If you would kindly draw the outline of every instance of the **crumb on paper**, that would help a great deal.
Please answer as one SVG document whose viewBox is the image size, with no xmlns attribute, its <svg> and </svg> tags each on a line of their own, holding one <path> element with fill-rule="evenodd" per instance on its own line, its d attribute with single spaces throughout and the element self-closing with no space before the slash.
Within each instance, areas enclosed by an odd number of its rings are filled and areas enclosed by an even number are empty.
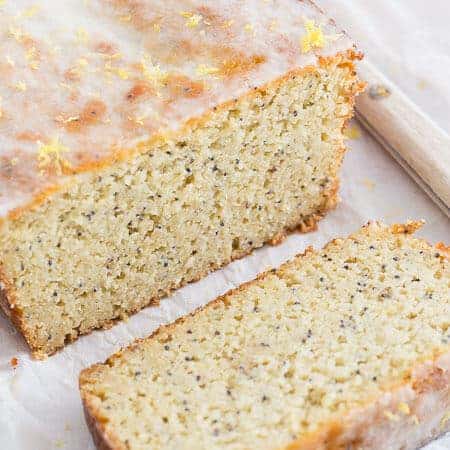
<svg viewBox="0 0 450 450">
<path fill-rule="evenodd" d="M 19 363 L 19 361 L 17 357 L 13 357 L 12 359 L 11 357 L 10 363 L 11 367 L 15 369 L 15 367 L 16 369 Z"/>
<path fill-rule="evenodd" d="M 426 80 L 422 79 L 418 81 L 417 86 L 419 90 L 425 90 L 428 86 L 428 84 Z"/>
<path fill-rule="evenodd" d="M 367 178 L 364 178 L 362 181 L 362 182 L 369 191 L 373 191 L 376 185 L 375 182 Z"/>
<path fill-rule="evenodd" d="M 359 139 L 362 135 L 361 130 L 355 123 L 349 123 L 345 128 L 343 132 L 344 136 L 348 139 L 353 140 Z"/>
<path fill-rule="evenodd" d="M 56 441 L 55 442 L 55 447 L 58 448 L 63 448 L 65 444 L 63 440 L 58 440 Z"/>
<path fill-rule="evenodd" d="M 369 97 L 375 100 L 380 100 L 388 97 L 392 94 L 389 88 L 383 85 L 379 84 L 375 85 L 372 85 L 369 90 Z"/>
</svg>

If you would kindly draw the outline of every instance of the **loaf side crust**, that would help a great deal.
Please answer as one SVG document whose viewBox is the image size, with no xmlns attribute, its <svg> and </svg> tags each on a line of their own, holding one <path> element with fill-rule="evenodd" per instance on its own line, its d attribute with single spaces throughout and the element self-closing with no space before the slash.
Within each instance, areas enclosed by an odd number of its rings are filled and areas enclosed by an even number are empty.
<svg viewBox="0 0 450 450">
<path fill-rule="evenodd" d="M 428 360 L 418 362 L 417 366 L 413 367 L 402 383 L 384 388 L 384 394 L 377 398 L 368 399 L 365 407 L 349 411 L 338 421 L 334 420 L 322 425 L 319 430 L 276 450 L 371 450 L 390 449 L 414 450 L 424 445 L 450 430 L 450 351 Z M 243 284 L 170 324 L 160 326 L 148 338 L 137 339 L 131 345 L 116 352 L 103 363 L 99 363 L 85 369 L 80 373 L 79 386 L 86 422 L 96 445 L 99 450 L 127 450 L 117 436 L 104 426 L 106 418 L 102 417 L 94 402 L 94 397 L 85 387 L 107 365 L 120 358 L 122 353 L 137 347 L 143 342 L 154 338 L 164 331 L 172 329 L 190 317 L 207 308 L 212 308 L 216 304 L 226 302 L 228 296 L 238 293 L 273 273 L 283 269 L 287 262 L 276 269 L 272 269 L 262 273 L 252 280 Z M 424 221 L 411 221 L 404 224 L 395 224 L 390 227 L 390 232 L 394 234 L 413 234 L 422 227 Z M 441 242 L 433 246 L 426 241 L 422 240 L 427 246 L 435 248 L 443 253 L 444 257 L 450 260 L 450 247 Z M 301 258 L 315 251 L 311 246 L 296 256 Z M 336 238 L 324 246 L 324 250 L 340 239 Z M 407 402 L 409 409 L 407 413 L 400 406 Z M 373 222 L 369 222 L 363 229 L 370 226 Z"/>
</svg>

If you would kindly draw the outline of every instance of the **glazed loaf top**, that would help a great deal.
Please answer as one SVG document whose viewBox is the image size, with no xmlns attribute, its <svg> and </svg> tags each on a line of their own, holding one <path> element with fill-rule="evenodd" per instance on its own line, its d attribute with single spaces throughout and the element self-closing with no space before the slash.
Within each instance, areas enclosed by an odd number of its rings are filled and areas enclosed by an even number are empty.
<svg viewBox="0 0 450 450">
<path fill-rule="evenodd" d="M 155 136 L 168 138 L 171 132 L 182 132 L 189 126 L 188 119 L 198 118 L 214 108 L 293 70 L 315 64 L 320 56 L 330 56 L 353 48 L 352 44 L 314 4 L 307 0 L 69 0 L 62 2 L 50 0 L 1 0 L 0 5 L 0 168 L 0 219 L 23 208 L 56 186 L 64 184 L 71 174 L 91 170 L 127 156 Z"/>
</svg>

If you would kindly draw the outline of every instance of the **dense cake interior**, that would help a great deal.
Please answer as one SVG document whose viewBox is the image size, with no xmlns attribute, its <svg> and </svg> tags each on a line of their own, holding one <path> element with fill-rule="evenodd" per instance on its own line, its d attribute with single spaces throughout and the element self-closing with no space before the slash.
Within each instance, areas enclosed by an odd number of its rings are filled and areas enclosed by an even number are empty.
<svg viewBox="0 0 450 450">
<path fill-rule="evenodd" d="M 127 449 L 277 449 L 358 407 L 378 397 L 383 389 L 404 383 L 414 365 L 449 349 L 449 296 L 450 268 L 448 259 L 442 253 L 420 241 L 403 234 L 393 234 L 378 225 L 372 225 L 349 239 L 336 241 L 317 254 L 310 252 L 250 285 L 236 291 L 175 325 L 163 328 L 152 337 L 135 345 L 82 375 L 81 384 L 83 394 L 103 427 Z M 409 412 L 407 404 L 389 415 L 393 422 Z"/>
<path fill-rule="evenodd" d="M 55 194 L 36 210 L 23 213 L 17 220 L 4 222 L 0 237 L 2 251 L 4 279 L 8 283 L 13 312 L 35 354 L 50 353 L 78 335 L 139 309 L 184 283 L 194 280 L 272 239 L 276 239 L 288 229 L 306 224 L 311 226 L 320 214 L 334 205 L 338 171 L 344 149 L 342 130 L 345 120 L 351 115 L 354 93 L 360 88 L 351 62 L 340 57 L 322 67 L 297 73 L 211 112 L 209 119 L 197 123 L 180 139 L 145 147 L 145 151 L 133 159 L 96 172 L 77 176 L 71 186 L 63 192 Z"/>
</svg>

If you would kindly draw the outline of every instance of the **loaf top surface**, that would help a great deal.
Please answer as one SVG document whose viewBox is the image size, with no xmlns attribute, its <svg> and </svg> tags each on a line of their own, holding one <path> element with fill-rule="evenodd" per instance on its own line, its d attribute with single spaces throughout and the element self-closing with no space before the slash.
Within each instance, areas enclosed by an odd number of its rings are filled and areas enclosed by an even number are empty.
<svg viewBox="0 0 450 450">
<path fill-rule="evenodd" d="M 337 31 L 332 21 L 308 0 L 68 0 L 61 2 L 50 0 L 1 0 L 0 5 L 0 168 L 0 218 L 30 203 L 37 195 L 60 185 L 73 173 L 87 171 L 119 159 L 154 136 L 161 137 L 183 129 L 189 119 L 198 118 L 209 111 L 293 70 L 315 64 L 319 56 L 329 56 L 353 48 L 346 34 Z"/>
</svg>

